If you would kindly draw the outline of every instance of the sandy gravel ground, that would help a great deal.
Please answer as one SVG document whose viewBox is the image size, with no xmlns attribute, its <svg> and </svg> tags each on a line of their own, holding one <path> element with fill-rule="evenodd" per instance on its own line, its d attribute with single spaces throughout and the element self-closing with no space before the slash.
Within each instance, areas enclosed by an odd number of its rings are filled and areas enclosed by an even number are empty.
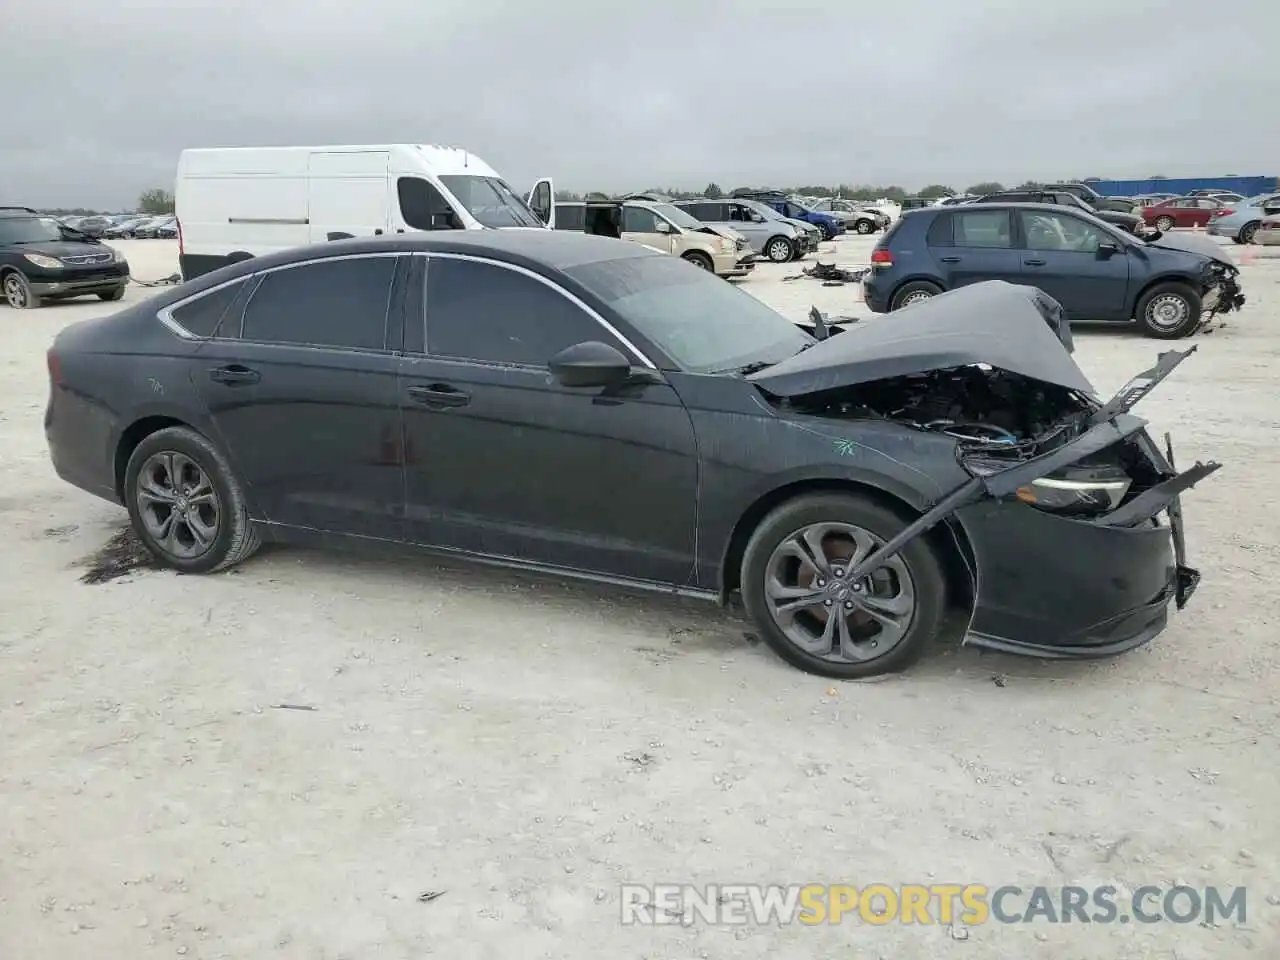
<svg viewBox="0 0 1280 960">
<path fill-rule="evenodd" d="M 146 570 L 96 586 L 80 582 L 85 562 L 122 528 L 124 511 L 59 483 L 48 462 L 40 423 L 47 395 L 43 353 L 59 327 L 106 311 L 96 300 L 23 313 L 0 309 L 0 657 L 0 958 L 107 958 L 727 958 L 1229 958 L 1280 955 L 1280 777 L 1276 744 L 1280 539 L 1277 374 L 1280 369 L 1280 258 L 1245 265 L 1246 311 L 1198 342 L 1201 348 L 1139 411 L 1176 435 L 1181 460 L 1219 458 L 1226 468 L 1186 498 L 1191 552 L 1205 579 L 1192 604 L 1153 646 L 1114 661 L 1055 665 L 963 650 L 940 649 L 907 675 L 877 683 L 837 684 L 800 674 L 745 638 L 743 623 L 713 607 L 461 566 L 275 549 L 226 575 L 195 579 Z M 1248 886 L 1245 925 L 981 925 L 961 943 L 943 926 L 621 927 L 617 887 L 626 882 L 880 882 L 1035 884 Z M 1123 330 L 1078 333 L 1078 358 L 1104 393 L 1152 363 L 1160 345 Z M 852 289 L 780 280 L 795 269 L 765 264 L 745 288 L 799 317 L 812 301 L 833 312 L 859 313 Z M 143 280 L 175 269 L 170 242 L 121 243 Z M 841 263 L 865 263 L 869 240 L 840 242 Z"/>
</svg>

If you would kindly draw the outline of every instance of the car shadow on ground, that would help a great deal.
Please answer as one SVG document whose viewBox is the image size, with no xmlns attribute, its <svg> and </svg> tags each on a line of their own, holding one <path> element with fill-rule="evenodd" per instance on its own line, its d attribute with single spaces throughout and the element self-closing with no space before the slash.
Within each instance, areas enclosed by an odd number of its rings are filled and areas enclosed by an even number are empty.
<svg viewBox="0 0 1280 960">
<path fill-rule="evenodd" d="M 533 603 L 557 608 L 571 617 L 596 615 L 603 604 L 609 608 L 612 618 L 653 633 L 632 649 L 657 664 L 685 655 L 734 657 L 750 651 L 782 671 L 795 672 L 763 644 L 735 594 L 727 608 L 702 599 L 626 586 L 571 579 L 416 551 L 410 548 L 349 553 L 268 542 L 251 560 L 212 577 L 228 576 L 307 588 L 306 580 L 317 577 L 329 582 L 341 582 L 357 596 L 369 597 L 379 591 L 407 597 L 422 594 L 425 586 L 449 594 L 471 594 L 476 600 Z M 956 609 L 920 660 L 905 673 L 869 679 L 873 682 L 899 677 L 973 685 L 980 682 L 1003 686 L 1006 679 L 1070 680 L 1091 674 L 1107 661 L 1044 660 L 1014 656 L 960 644 L 968 619 L 967 613 Z M 158 567 L 127 523 L 122 525 L 100 546 L 77 564 L 82 583 L 94 585 L 127 579 L 138 573 L 166 576 L 178 575 Z"/>
</svg>

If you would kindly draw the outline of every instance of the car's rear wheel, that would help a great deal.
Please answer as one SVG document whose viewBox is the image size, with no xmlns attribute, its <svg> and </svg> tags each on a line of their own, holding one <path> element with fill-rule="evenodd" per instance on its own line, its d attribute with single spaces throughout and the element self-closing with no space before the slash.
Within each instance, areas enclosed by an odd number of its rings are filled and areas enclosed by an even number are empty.
<svg viewBox="0 0 1280 960">
<path fill-rule="evenodd" d="M 796 245 L 789 239 L 783 236 L 777 236 L 769 239 L 765 245 L 765 254 L 770 261 L 776 263 L 782 263 L 789 262 L 795 255 L 797 251 Z"/>
<path fill-rule="evenodd" d="M 1137 320 L 1147 336 L 1159 339 L 1176 339 L 1191 335 L 1199 326 L 1202 307 L 1201 298 L 1195 290 L 1185 284 L 1169 282 L 1155 285 L 1140 298 L 1136 311 Z"/>
<path fill-rule="evenodd" d="M 1173 229 L 1175 225 L 1174 218 L 1163 216 L 1156 219 L 1154 224 L 1162 233 L 1167 232 Z"/>
<path fill-rule="evenodd" d="M 890 510 L 855 494 L 824 493 L 799 497 L 773 510 L 755 530 L 744 554 L 741 581 L 744 605 L 765 640 L 783 659 L 803 670 L 823 676 L 852 679 L 902 669 L 915 660 L 940 629 L 946 605 L 946 580 L 937 554 L 922 537 L 915 539 L 872 574 L 855 581 L 848 576 L 849 570 L 883 545 L 908 522 Z"/>
<path fill-rule="evenodd" d="M 875 227 L 873 223 L 864 219 L 860 219 L 856 221 L 855 230 L 859 235 L 866 235 L 871 233 L 874 231 Z"/>
<path fill-rule="evenodd" d="M 118 301 L 122 300 L 125 294 L 125 286 L 121 285 L 114 290 L 98 293 L 98 297 L 104 301 Z"/>
<path fill-rule="evenodd" d="M 1241 230 L 1238 237 L 1238 241 L 1243 244 L 1250 244 L 1254 243 L 1257 231 L 1260 225 L 1260 221 L 1256 221 L 1245 225 Z"/>
<path fill-rule="evenodd" d="M 913 281 L 903 285 L 894 294 L 890 306 L 890 310 L 894 310 L 927 300 L 943 292 L 940 286 L 928 281 Z"/>
<path fill-rule="evenodd" d="M 145 437 L 130 456 L 124 478 L 125 501 L 136 533 L 151 553 L 165 565 L 185 573 L 204 573 L 226 568 L 247 558 L 260 546 L 259 536 L 249 516 L 246 498 L 225 457 L 206 437 L 187 427 L 169 427 Z"/>
<path fill-rule="evenodd" d="M 7 305 L 15 309 L 33 309 L 41 306 L 41 298 L 35 294 L 25 276 L 17 270 L 11 270 L 0 276 L 0 290 Z"/>
</svg>

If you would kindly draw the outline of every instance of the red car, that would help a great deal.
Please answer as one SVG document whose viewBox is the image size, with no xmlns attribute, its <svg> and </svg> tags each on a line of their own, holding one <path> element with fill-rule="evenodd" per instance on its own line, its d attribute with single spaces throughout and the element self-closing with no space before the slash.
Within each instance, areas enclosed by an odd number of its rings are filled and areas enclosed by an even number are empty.
<svg viewBox="0 0 1280 960">
<path fill-rule="evenodd" d="M 1233 213 L 1235 211 L 1218 200 L 1201 196 L 1184 196 L 1142 208 L 1140 213 L 1145 223 L 1165 232 L 1175 227 L 1189 228 L 1197 226 L 1203 228 L 1213 218 Z"/>
</svg>

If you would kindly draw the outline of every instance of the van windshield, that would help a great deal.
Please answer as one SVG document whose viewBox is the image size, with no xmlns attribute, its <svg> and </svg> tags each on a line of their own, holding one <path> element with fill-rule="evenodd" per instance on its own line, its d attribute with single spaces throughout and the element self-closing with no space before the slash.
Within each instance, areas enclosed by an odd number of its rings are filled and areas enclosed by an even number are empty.
<svg viewBox="0 0 1280 960">
<path fill-rule="evenodd" d="M 495 228 L 512 227 L 540 227 L 544 225 L 517 194 L 500 178 L 465 175 L 445 175 L 440 177 L 441 182 L 478 222 L 487 227 Z"/>
</svg>

